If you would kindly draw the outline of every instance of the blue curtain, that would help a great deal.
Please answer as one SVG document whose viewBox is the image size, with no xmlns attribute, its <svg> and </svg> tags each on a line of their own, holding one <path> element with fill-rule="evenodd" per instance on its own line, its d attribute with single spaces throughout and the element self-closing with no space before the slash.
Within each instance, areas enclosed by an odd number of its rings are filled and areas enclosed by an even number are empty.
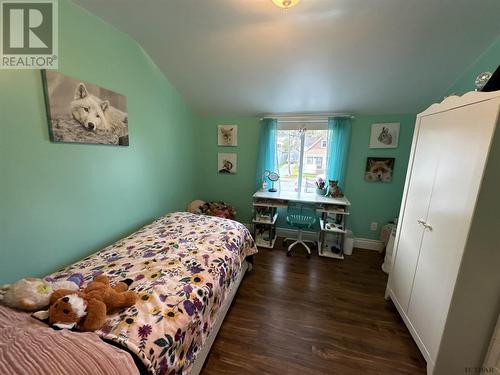
<svg viewBox="0 0 500 375">
<path fill-rule="evenodd" d="M 277 152 L 276 148 L 277 136 L 277 119 L 264 118 L 262 121 L 260 136 L 259 152 L 257 161 L 256 184 L 256 189 L 261 189 L 263 181 L 263 175 L 266 170 L 277 172 Z"/>
<path fill-rule="evenodd" d="M 345 188 L 345 179 L 347 167 L 347 163 L 351 132 L 351 119 L 348 117 L 330 117 L 328 120 L 328 152 L 326 176 L 327 179 L 338 180 L 341 188 L 343 191 Z"/>
</svg>

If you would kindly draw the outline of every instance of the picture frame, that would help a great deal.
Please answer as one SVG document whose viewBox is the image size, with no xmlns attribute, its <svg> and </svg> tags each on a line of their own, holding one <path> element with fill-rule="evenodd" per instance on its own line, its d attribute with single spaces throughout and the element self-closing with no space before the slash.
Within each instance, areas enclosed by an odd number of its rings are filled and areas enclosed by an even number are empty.
<svg viewBox="0 0 500 375">
<path fill-rule="evenodd" d="M 371 125 L 370 143 L 369 148 L 397 148 L 399 141 L 400 123 L 375 123 Z"/>
<path fill-rule="evenodd" d="M 50 140 L 53 142 L 129 146 L 129 135 L 127 105 L 127 100 L 126 96 L 86 81 L 65 75 L 56 71 L 42 70 L 42 77 Z"/>
<path fill-rule="evenodd" d="M 368 157 L 366 162 L 364 178 L 366 182 L 383 182 L 387 183 L 392 182 L 393 177 L 393 173 L 395 162 L 395 158 L 391 157 Z"/>
<path fill-rule="evenodd" d="M 218 146 L 236 147 L 238 143 L 237 141 L 238 127 L 237 125 L 218 125 L 217 130 L 217 134 Z"/>
<path fill-rule="evenodd" d="M 237 154 L 235 153 L 218 153 L 217 172 L 220 174 L 236 174 L 237 170 Z"/>
</svg>

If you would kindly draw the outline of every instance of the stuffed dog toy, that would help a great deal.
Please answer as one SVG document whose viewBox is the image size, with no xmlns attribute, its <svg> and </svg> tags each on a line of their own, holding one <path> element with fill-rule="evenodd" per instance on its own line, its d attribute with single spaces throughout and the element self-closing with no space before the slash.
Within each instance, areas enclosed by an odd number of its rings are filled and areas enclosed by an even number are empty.
<svg viewBox="0 0 500 375">
<path fill-rule="evenodd" d="M 94 331 L 102 327 L 105 322 L 107 314 L 122 308 L 130 307 L 136 303 L 137 295 L 133 292 L 128 290 L 129 285 L 128 280 L 118 283 L 113 287 L 111 287 L 107 276 L 102 275 L 97 277 L 83 290 L 77 292 L 63 289 L 57 290 L 51 295 L 50 302 L 50 306 L 48 311 L 43 311 L 33 314 L 38 319 L 48 319 L 49 325 L 59 328 L 75 328 L 81 331 Z"/>
<path fill-rule="evenodd" d="M 10 307 L 28 311 L 35 311 L 47 307 L 50 302 L 50 297 L 56 289 L 64 289 L 73 291 L 77 291 L 80 287 L 74 282 L 69 280 L 49 282 L 39 278 L 27 277 L 29 278 L 24 278 L 11 285 L 8 284 L 0 286 L 0 303 Z"/>
</svg>

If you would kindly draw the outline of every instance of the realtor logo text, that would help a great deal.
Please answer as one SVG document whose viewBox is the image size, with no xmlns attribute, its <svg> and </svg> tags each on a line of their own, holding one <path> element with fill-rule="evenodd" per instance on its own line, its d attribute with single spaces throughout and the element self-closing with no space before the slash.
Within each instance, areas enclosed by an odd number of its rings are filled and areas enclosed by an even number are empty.
<svg viewBox="0 0 500 375">
<path fill-rule="evenodd" d="M 58 69 L 58 35 L 57 0 L 40 0 L 38 1 L 0 1 L 0 8 L 1 32 L 0 69 Z"/>
</svg>

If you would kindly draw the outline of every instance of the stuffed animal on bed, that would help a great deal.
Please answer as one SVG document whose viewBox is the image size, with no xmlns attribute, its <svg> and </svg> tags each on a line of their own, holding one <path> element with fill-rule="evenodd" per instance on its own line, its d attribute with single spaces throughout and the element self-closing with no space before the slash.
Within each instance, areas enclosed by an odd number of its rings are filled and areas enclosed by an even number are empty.
<svg viewBox="0 0 500 375">
<path fill-rule="evenodd" d="M 0 286 L 0 302 L 7 306 L 28 311 L 33 311 L 45 308 L 49 305 L 50 297 L 56 289 L 64 289 L 72 291 L 78 290 L 79 286 L 74 282 L 69 280 L 49 282 L 39 278 L 24 278 L 11 285 L 7 284 L 7 285 Z"/>
<path fill-rule="evenodd" d="M 48 319 L 49 325 L 59 328 L 75 328 L 81 331 L 94 331 L 102 327 L 105 322 L 107 314 L 122 308 L 130 307 L 136 303 L 137 295 L 133 292 L 128 290 L 131 280 L 127 280 L 118 283 L 112 288 L 107 276 L 102 275 L 97 277 L 83 291 L 58 290 L 53 293 L 50 299 L 50 306 L 48 311 L 41 311 L 32 315 L 39 319 Z"/>
</svg>

